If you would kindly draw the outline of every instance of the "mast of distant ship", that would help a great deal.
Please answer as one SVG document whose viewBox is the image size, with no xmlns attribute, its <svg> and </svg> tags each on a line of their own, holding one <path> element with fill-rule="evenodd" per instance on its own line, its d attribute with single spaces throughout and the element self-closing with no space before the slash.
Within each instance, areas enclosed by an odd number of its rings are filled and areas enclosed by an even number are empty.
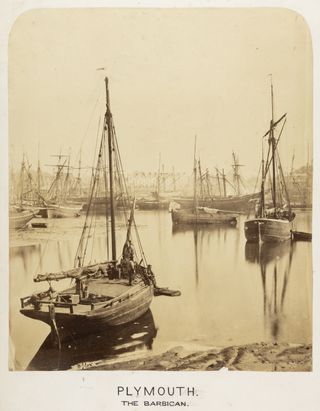
<svg viewBox="0 0 320 411">
<path fill-rule="evenodd" d="M 276 144 L 274 136 L 274 108 L 273 93 L 273 89 L 272 76 L 271 78 L 271 112 L 272 116 L 270 124 L 270 131 L 269 144 L 271 144 L 272 152 L 272 191 L 273 203 L 275 209 L 276 207 L 276 169 L 275 158 Z"/>
<path fill-rule="evenodd" d="M 108 79 L 106 76 L 105 80 L 106 92 L 106 120 L 105 124 L 107 125 L 108 139 L 108 145 L 109 167 L 109 178 L 110 200 L 110 206 L 111 228 L 111 250 L 112 260 L 116 261 L 117 257 L 116 256 L 116 250 L 115 227 L 115 214 L 114 209 L 113 174 L 113 135 L 112 118 L 112 114 L 110 108 L 110 104 L 108 84 Z"/>
</svg>

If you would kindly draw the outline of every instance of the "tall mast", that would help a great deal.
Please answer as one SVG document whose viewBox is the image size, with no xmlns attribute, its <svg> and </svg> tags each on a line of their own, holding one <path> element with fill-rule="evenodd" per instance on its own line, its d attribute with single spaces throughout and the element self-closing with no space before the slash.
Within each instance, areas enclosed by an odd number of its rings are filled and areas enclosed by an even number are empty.
<svg viewBox="0 0 320 411">
<path fill-rule="evenodd" d="M 197 168 L 196 151 L 196 141 L 197 137 L 195 135 L 194 148 L 194 184 L 194 208 L 197 213 L 198 206 L 197 191 Z"/>
<path fill-rule="evenodd" d="M 204 193 L 203 182 L 203 178 L 200 159 L 199 157 L 198 162 L 199 177 L 201 198 L 202 204 L 204 201 Z"/>
<path fill-rule="evenodd" d="M 111 242 L 112 260 L 116 261 L 117 257 L 116 256 L 116 249 L 115 226 L 115 220 L 114 203 L 113 180 L 113 143 L 112 120 L 112 114 L 110 108 L 110 104 L 108 84 L 108 79 L 106 76 L 105 80 L 106 92 L 106 112 L 105 117 L 106 119 L 105 124 L 107 125 L 108 139 L 108 145 L 109 167 L 109 178 L 110 200 L 110 205 L 111 227 Z"/>
<path fill-rule="evenodd" d="M 220 183 L 220 179 L 218 170 L 216 167 L 216 176 L 218 184 L 219 194 L 221 198 L 222 196 L 221 187 Z"/>
<path fill-rule="evenodd" d="M 239 168 L 241 165 L 239 164 L 234 151 L 232 153 L 233 161 L 233 165 L 234 175 L 233 173 L 234 180 L 236 187 L 236 195 L 240 196 L 240 179 Z"/>
<path fill-rule="evenodd" d="M 274 136 L 274 104 L 273 93 L 273 89 L 272 76 L 271 79 L 271 113 L 272 115 L 270 125 L 270 131 L 269 144 L 271 144 L 272 150 L 272 193 L 274 208 L 276 208 L 276 173 L 275 154 L 276 146 Z"/>
<path fill-rule="evenodd" d="M 37 177 L 37 189 L 40 194 L 41 176 L 40 166 L 39 149 L 39 143 L 38 145 L 38 160 Z"/>
<path fill-rule="evenodd" d="M 227 196 L 226 189 L 226 176 L 224 172 L 224 169 L 222 169 L 223 186 L 224 196 L 225 197 Z"/>
<path fill-rule="evenodd" d="M 25 160 L 25 155 L 23 152 L 23 158 L 21 166 L 20 179 L 21 190 L 20 195 L 20 205 L 21 207 L 23 203 L 23 199 L 24 183 L 24 178 Z"/>
<path fill-rule="evenodd" d="M 261 186 L 261 197 L 260 212 L 260 216 L 258 217 L 265 217 L 265 163 L 264 156 L 263 143 L 263 139 L 262 141 L 262 162 L 261 166 L 262 172 L 261 170 L 262 175 Z"/>
</svg>

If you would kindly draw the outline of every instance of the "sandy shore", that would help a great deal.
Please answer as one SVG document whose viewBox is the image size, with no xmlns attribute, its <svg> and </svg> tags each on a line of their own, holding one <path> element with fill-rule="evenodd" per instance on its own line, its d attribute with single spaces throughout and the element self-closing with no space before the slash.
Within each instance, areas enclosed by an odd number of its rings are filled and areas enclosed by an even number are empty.
<svg viewBox="0 0 320 411">
<path fill-rule="evenodd" d="M 199 350 L 193 348 L 182 346 L 177 346 L 170 349 L 161 354 L 153 354 L 152 351 L 140 357 L 128 359 L 109 360 L 78 364 L 72 369 L 101 370 L 146 370 L 181 371 L 193 370 L 202 371 L 212 371 L 224 368 L 237 371 L 312 371 L 312 345 L 281 343 L 257 343 L 253 344 L 223 348 L 203 348 Z"/>
</svg>

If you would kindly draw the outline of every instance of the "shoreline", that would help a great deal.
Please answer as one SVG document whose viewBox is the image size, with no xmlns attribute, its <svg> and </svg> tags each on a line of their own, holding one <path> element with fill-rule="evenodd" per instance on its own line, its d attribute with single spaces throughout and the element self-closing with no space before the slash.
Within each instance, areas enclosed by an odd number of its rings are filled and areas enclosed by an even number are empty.
<svg viewBox="0 0 320 411">
<path fill-rule="evenodd" d="M 262 342 L 222 348 L 211 347 L 213 348 L 203 347 L 200 349 L 191 349 L 181 345 L 171 348 L 160 354 L 150 353 L 132 359 L 104 360 L 88 363 L 80 363 L 72 367 L 71 370 L 95 370 L 145 370 L 168 371 L 216 371 L 224 369 L 231 371 L 249 371 L 308 372 L 312 371 L 312 344 L 276 343 L 264 343 Z"/>
</svg>

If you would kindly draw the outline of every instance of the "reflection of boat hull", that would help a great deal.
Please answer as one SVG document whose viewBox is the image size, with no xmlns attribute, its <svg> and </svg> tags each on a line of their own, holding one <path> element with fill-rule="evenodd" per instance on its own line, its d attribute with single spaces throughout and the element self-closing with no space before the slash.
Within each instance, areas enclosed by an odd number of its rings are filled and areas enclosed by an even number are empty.
<svg viewBox="0 0 320 411">
<path fill-rule="evenodd" d="M 274 219 L 262 218 L 258 218 L 254 219 L 245 221 L 245 234 L 247 241 L 256 242 L 260 241 L 265 242 L 276 242 L 288 240 L 291 238 L 291 234 L 292 224 L 287 220 Z"/>
<path fill-rule="evenodd" d="M 10 214 L 9 221 L 9 225 L 10 229 L 19 229 L 23 228 L 27 225 L 29 221 L 31 221 L 34 216 L 35 215 L 33 211 L 29 211 L 25 210 L 27 211 L 23 211 Z"/>
<path fill-rule="evenodd" d="M 231 214 L 215 213 L 208 213 L 202 212 L 194 213 L 193 211 L 181 210 L 176 210 L 171 212 L 172 220 L 173 224 L 184 224 L 182 225 L 190 224 L 194 225 L 211 224 L 227 224 L 236 225 L 237 221 L 236 216 Z"/>
<path fill-rule="evenodd" d="M 247 211 L 249 207 L 252 200 L 259 198 L 260 193 L 256 193 L 254 194 L 250 194 L 241 196 L 221 197 L 214 197 L 206 199 L 201 200 L 201 205 L 206 207 L 220 209 L 218 210 L 237 211 Z M 194 199 L 190 197 L 191 198 L 177 198 L 173 200 L 180 205 L 184 209 L 189 208 L 194 204 Z"/>
<path fill-rule="evenodd" d="M 246 261 L 253 263 L 259 263 L 266 264 L 276 259 L 276 258 L 280 258 L 289 253 L 294 245 L 291 241 L 285 241 L 280 243 L 264 243 L 260 245 L 258 242 L 246 242 L 245 247 L 245 255 Z"/>
<path fill-rule="evenodd" d="M 138 318 L 148 310 L 153 297 L 153 286 L 136 285 L 127 287 L 127 291 L 121 294 L 121 298 L 110 298 L 110 302 L 104 302 L 92 305 L 81 303 L 73 305 L 64 306 L 63 304 L 57 305 L 54 310 L 54 318 L 59 334 L 60 340 L 68 339 L 73 335 L 85 335 L 103 330 L 106 327 L 116 326 L 128 323 Z M 52 327 L 52 314 L 49 309 L 50 304 L 45 304 L 41 303 L 37 307 L 28 302 L 26 306 L 22 305 L 21 313 L 27 317 L 43 321 Z M 102 295 L 112 292 L 112 288 L 117 287 L 115 282 L 106 285 L 102 282 L 98 288 Z M 104 287 L 107 287 L 107 293 L 104 292 Z"/>
<path fill-rule="evenodd" d="M 137 200 L 136 203 L 137 208 L 141 210 L 151 210 L 168 209 L 169 207 L 169 201 L 165 200 L 159 200 L 161 201 L 155 200 Z"/>
<path fill-rule="evenodd" d="M 27 370 L 66 370 L 72 367 L 76 369 L 81 369 L 84 364 L 91 363 L 95 361 L 108 360 L 125 353 L 126 354 L 143 348 L 152 349 L 153 340 L 156 336 L 157 332 L 152 314 L 149 309 L 147 312 L 134 321 L 122 326 L 106 328 L 104 331 L 97 334 L 91 334 L 77 338 L 74 338 L 61 346 L 61 350 L 58 351 L 56 347 L 52 344 L 52 335 L 48 336 L 41 346 L 29 365 Z"/>
<path fill-rule="evenodd" d="M 48 219 L 49 218 L 62 218 L 79 217 L 81 208 L 70 207 L 64 206 L 50 206 L 47 210 Z"/>
</svg>

